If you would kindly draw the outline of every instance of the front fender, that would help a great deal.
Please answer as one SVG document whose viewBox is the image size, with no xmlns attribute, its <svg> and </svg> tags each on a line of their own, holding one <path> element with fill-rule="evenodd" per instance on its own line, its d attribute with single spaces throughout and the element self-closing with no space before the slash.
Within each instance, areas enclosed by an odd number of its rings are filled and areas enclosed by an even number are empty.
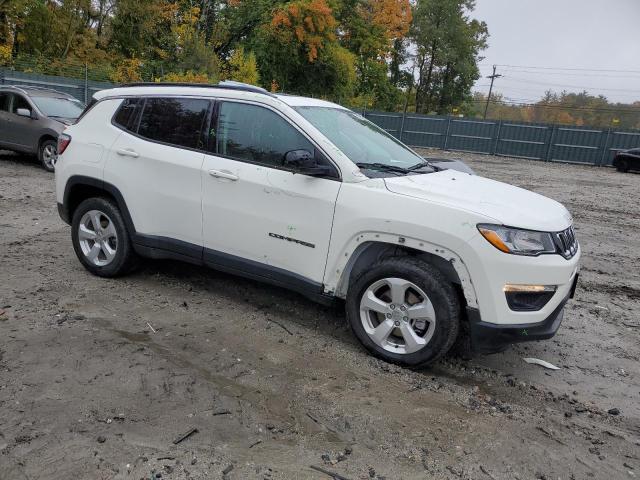
<svg viewBox="0 0 640 480">
<path fill-rule="evenodd" d="M 476 293 L 468 270 L 461 257 L 449 248 L 419 239 L 385 232 L 367 231 L 355 234 L 346 244 L 337 256 L 337 261 L 332 265 L 328 265 L 324 285 L 324 293 L 341 298 L 346 297 L 351 274 L 354 266 L 360 257 L 365 252 L 368 245 L 375 244 L 382 244 L 415 250 L 438 257 L 452 266 L 457 275 L 468 306 L 474 308 L 478 306 Z"/>
</svg>

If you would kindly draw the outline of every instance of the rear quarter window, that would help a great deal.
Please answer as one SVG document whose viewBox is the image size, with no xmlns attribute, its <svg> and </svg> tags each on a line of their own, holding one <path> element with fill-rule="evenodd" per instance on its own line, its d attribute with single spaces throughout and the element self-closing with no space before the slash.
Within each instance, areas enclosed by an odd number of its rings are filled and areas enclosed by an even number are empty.
<svg viewBox="0 0 640 480">
<path fill-rule="evenodd" d="M 128 131 L 136 133 L 137 129 L 137 121 L 143 100 L 139 98 L 125 98 L 116 113 L 113 119 L 114 124 Z"/>
</svg>

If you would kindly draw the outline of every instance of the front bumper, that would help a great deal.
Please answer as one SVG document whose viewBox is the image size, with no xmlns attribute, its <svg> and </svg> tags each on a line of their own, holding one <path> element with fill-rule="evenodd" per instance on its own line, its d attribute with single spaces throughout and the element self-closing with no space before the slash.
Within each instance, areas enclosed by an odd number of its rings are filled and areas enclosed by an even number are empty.
<svg viewBox="0 0 640 480">
<path fill-rule="evenodd" d="M 573 298 L 577 284 L 578 277 L 576 273 L 569 293 L 557 306 L 548 317 L 541 322 L 509 325 L 490 323 L 482 321 L 479 310 L 475 308 L 467 307 L 467 316 L 469 324 L 469 333 L 472 351 L 479 354 L 495 353 L 504 350 L 509 344 L 548 339 L 554 336 L 559 328 L 564 316 L 564 308 L 568 300 Z"/>
</svg>

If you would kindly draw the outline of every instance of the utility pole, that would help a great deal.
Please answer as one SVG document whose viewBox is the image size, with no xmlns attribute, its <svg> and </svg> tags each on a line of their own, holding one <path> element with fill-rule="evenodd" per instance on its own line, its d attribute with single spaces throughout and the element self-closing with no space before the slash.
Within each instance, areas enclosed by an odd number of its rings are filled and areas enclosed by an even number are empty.
<svg viewBox="0 0 640 480">
<path fill-rule="evenodd" d="M 483 118 L 484 119 L 486 120 L 487 114 L 488 109 L 491 98 L 494 81 L 497 78 L 499 78 L 503 76 L 499 74 L 496 74 L 496 65 L 493 65 L 493 74 L 489 76 L 485 77 L 491 79 L 490 89 L 488 95 Z"/>
</svg>

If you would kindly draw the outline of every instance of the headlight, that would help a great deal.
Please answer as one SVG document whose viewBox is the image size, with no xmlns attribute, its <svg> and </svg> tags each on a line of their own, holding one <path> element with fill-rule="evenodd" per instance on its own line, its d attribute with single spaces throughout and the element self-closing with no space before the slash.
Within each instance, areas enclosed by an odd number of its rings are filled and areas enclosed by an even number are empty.
<svg viewBox="0 0 640 480">
<path fill-rule="evenodd" d="M 518 255 L 522 255 L 533 256 L 544 253 L 556 253 L 557 251 L 551 233 L 526 230 L 488 224 L 479 224 L 478 229 L 485 239 L 486 239 L 495 247 L 503 252 Z"/>
</svg>

